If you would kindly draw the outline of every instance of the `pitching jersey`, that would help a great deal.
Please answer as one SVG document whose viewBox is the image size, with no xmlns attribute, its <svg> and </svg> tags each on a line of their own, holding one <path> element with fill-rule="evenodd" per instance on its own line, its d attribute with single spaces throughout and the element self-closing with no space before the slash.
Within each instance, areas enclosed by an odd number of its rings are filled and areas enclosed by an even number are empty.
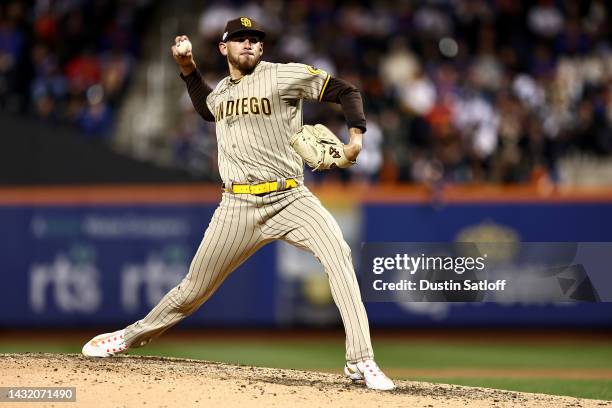
<svg viewBox="0 0 612 408">
<path fill-rule="evenodd" d="M 218 162 L 220 175 L 224 182 L 252 183 L 275 180 L 279 178 L 301 178 L 303 174 L 303 159 L 289 146 L 289 139 L 302 125 L 302 108 L 303 100 L 321 100 L 330 77 L 325 71 L 313 68 L 307 65 L 296 63 L 283 64 L 261 61 L 251 73 L 234 82 L 229 76 L 223 79 L 207 97 L 206 102 L 208 108 L 215 118 L 218 147 Z"/>
</svg>

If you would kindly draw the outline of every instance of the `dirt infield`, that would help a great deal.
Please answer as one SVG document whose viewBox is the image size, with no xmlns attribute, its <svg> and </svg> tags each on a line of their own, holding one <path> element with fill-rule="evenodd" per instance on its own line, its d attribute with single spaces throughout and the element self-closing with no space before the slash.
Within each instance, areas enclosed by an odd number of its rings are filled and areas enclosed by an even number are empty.
<svg viewBox="0 0 612 408">
<path fill-rule="evenodd" d="M 397 381 L 398 388 L 391 392 L 376 392 L 367 390 L 362 384 L 353 384 L 340 375 L 314 372 L 232 365 L 195 360 L 153 357 L 122 356 L 110 359 L 89 359 L 79 355 L 63 354 L 0 354 L 0 387 L 51 386 L 77 387 L 77 403 L 37 403 L 29 406 L 92 407 L 194 407 L 198 406 L 249 407 L 319 407 L 352 406 L 375 407 L 501 407 L 518 406 L 541 407 L 612 407 L 612 402 L 495 390 L 490 389 L 405 381 Z M 0 407 L 25 407 L 23 403 L 0 403 Z"/>
</svg>

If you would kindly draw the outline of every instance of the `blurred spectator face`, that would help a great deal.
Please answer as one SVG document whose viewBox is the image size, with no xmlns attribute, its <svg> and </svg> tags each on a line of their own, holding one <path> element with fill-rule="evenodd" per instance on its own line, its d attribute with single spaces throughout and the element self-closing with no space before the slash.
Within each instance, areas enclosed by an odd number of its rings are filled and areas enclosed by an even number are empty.
<svg viewBox="0 0 612 408">
<path fill-rule="evenodd" d="M 36 100 L 35 105 L 37 115 L 42 118 L 49 118 L 52 116 L 55 106 L 54 101 L 48 95 L 44 95 Z"/>
<path fill-rule="evenodd" d="M 34 31 L 39 39 L 49 42 L 53 42 L 56 38 L 58 30 L 57 22 L 53 15 L 49 14 L 44 14 L 36 19 L 34 26 Z"/>
<path fill-rule="evenodd" d="M 405 85 L 400 92 L 400 97 L 403 107 L 419 115 L 425 115 L 430 112 L 434 105 L 437 97 L 436 90 L 432 82 L 422 72 L 419 77 L 410 83 Z"/>
<path fill-rule="evenodd" d="M 579 122 L 583 125 L 588 125 L 592 122 L 593 118 L 593 108 L 592 104 L 588 101 L 582 101 L 579 106 L 578 112 L 578 116 Z"/>
<path fill-rule="evenodd" d="M 540 0 L 538 4 L 531 8 L 528 14 L 528 24 L 533 33 L 541 37 L 548 38 L 552 38 L 562 30 L 564 21 L 564 18 L 560 11 L 556 8 L 553 1 L 549 0 Z"/>
<path fill-rule="evenodd" d="M 229 63 L 233 66 L 241 71 L 251 71 L 258 63 L 263 53 L 263 42 L 256 36 L 240 36 L 234 37 L 223 43 L 223 42 L 219 44 L 219 49 L 222 54 L 227 57 Z"/>
<path fill-rule="evenodd" d="M 85 53 L 74 58 L 67 63 L 65 70 L 66 75 L 72 87 L 80 91 L 84 91 L 87 88 L 99 82 L 101 74 L 100 71 L 100 65 L 97 57 L 90 53 Z"/>
</svg>

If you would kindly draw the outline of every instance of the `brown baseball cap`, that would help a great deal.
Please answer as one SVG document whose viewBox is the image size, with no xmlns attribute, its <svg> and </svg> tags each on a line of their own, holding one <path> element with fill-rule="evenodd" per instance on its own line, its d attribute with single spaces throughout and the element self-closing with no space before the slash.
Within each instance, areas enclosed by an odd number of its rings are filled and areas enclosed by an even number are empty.
<svg viewBox="0 0 612 408">
<path fill-rule="evenodd" d="M 247 17 L 240 17 L 235 19 L 227 21 L 224 31 L 222 35 L 221 41 L 225 42 L 227 40 L 231 37 L 237 34 L 246 34 L 250 33 L 255 35 L 261 39 L 265 38 L 265 32 L 261 28 L 258 23 L 251 19 Z"/>
</svg>

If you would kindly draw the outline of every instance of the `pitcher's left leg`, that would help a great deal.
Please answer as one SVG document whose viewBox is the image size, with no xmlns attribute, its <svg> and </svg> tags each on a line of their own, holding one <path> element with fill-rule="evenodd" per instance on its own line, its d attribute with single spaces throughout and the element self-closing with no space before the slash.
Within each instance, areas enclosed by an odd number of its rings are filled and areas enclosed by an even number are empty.
<svg viewBox="0 0 612 408">
<path fill-rule="evenodd" d="M 291 204 L 285 206 L 281 209 L 277 209 L 269 221 L 270 230 L 290 231 L 279 238 L 310 252 L 321 262 L 328 276 L 333 298 L 339 310 L 346 333 L 346 359 L 350 362 L 355 362 L 373 358 L 373 351 L 371 343 L 368 320 L 353 267 L 350 248 L 343 238 L 341 230 L 332 215 L 325 209 L 317 198 L 304 187 L 300 187 L 292 196 Z"/>
<path fill-rule="evenodd" d="M 300 187 L 289 205 L 274 214 L 273 220 L 288 228 L 290 232 L 280 238 L 297 246 L 311 251 L 322 264 L 328 276 L 333 297 L 341 315 L 346 334 L 346 364 L 344 368 L 345 375 L 353 381 L 364 381 L 368 388 L 376 390 L 391 390 L 395 388 L 393 381 L 385 375 L 374 360 L 367 317 L 355 275 L 350 250 L 335 219 L 322 205 L 318 199 L 305 187 Z"/>
</svg>

